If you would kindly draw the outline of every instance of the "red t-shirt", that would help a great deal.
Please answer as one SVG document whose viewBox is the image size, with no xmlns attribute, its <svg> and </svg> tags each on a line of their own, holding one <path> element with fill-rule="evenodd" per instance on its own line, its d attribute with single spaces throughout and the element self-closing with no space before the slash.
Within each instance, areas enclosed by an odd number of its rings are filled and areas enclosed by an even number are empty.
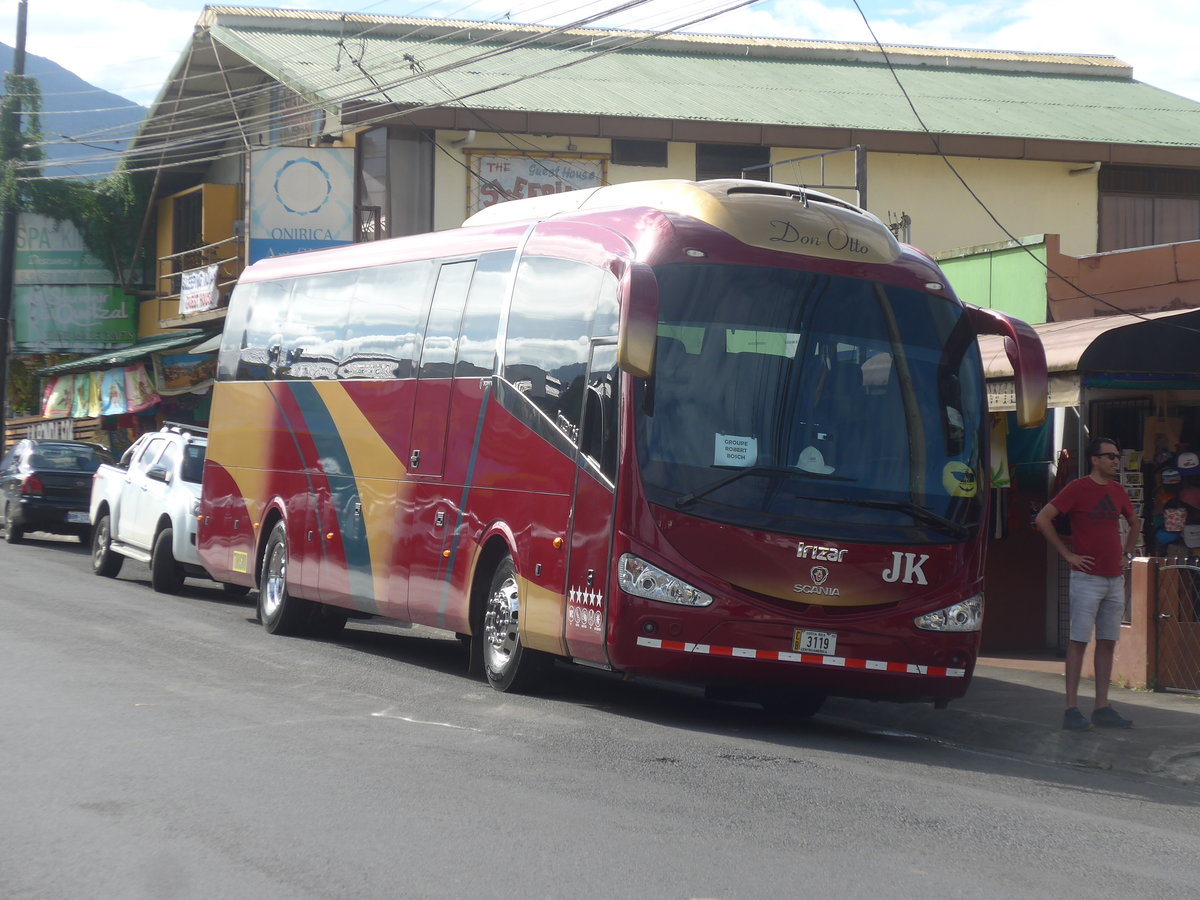
<svg viewBox="0 0 1200 900">
<path fill-rule="evenodd" d="M 1088 475 L 1069 483 L 1051 502 L 1058 511 L 1070 516 L 1072 547 L 1076 554 L 1093 557 L 1094 562 L 1089 574 L 1111 577 L 1122 575 L 1124 570 L 1123 541 L 1118 523 L 1123 516 L 1135 516 L 1132 504 L 1124 487 L 1116 481 L 1102 485 L 1097 483 Z"/>
</svg>

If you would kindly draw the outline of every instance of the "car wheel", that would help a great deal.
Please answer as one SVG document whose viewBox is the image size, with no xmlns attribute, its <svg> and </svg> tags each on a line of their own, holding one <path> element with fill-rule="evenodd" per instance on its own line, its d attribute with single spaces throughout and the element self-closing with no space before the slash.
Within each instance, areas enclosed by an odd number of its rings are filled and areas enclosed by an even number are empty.
<svg viewBox="0 0 1200 900">
<path fill-rule="evenodd" d="M 153 547 L 150 565 L 152 586 L 156 592 L 171 594 L 178 593 L 184 582 L 184 574 L 182 568 L 175 560 L 172 547 L 173 539 L 173 529 L 168 527 L 161 530 L 155 540 Z"/>
<path fill-rule="evenodd" d="M 10 544 L 20 543 L 24 536 L 24 528 L 14 522 L 12 516 L 11 509 L 6 503 L 4 521 L 5 521 L 3 535 L 5 541 Z"/>
<path fill-rule="evenodd" d="M 284 635 L 302 635 L 310 632 L 312 614 L 312 604 L 305 600 L 291 596 L 288 590 L 287 575 L 289 557 L 285 524 L 281 521 L 276 524 L 269 538 L 264 555 L 260 578 L 258 608 L 259 617 L 264 627 L 269 633 Z"/>
<path fill-rule="evenodd" d="M 519 636 L 520 593 L 516 570 L 511 558 L 506 556 L 499 564 L 493 576 L 485 602 L 482 625 L 482 644 L 483 666 L 488 682 L 494 689 L 505 692 L 526 692 L 534 689 L 544 677 L 552 662 L 549 656 L 524 647 Z"/>
<path fill-rule="evenodd" d="M 97 575 L 110 578 L 115 577 L 120 572 L 124 558 L 111 549 L 111 521 L 109 515 L 103 515 L 93 529 L 92 538 L 92 564 L 93 572 Z"/>
</svg>

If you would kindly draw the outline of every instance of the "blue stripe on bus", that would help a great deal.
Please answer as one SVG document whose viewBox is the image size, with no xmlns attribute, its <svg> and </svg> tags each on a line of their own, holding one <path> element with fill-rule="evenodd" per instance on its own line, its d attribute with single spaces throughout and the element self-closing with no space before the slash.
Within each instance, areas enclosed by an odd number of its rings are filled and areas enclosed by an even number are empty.
<svg viewBox="0 0 1200 900">
<path fill-rule="evenodd" d="M 309 463 L 320 466 L 330 490 L 332 505 L 343 547 L 351 597 L 356 609 L 367 612 L 378 612 L 378 600 L 375 596 L 370 553 L 363 516 L 354 516 L 354 509 L 360 498 L 352 466 L 335 421 L 313 383 L 296 381 L 289 384 L 294 398 L 305 419 L 309 432 L 320 458 Z"/>
</svg>

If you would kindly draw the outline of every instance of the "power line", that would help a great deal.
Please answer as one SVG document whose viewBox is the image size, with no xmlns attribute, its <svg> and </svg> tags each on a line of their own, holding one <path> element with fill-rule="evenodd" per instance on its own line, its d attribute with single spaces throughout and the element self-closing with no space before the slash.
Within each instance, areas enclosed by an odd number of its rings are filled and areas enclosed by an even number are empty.
<svg viewBox="0 0 1200 900">
<path fill-rule="evenodd" d="M 926 124 L 900 78 L 886 50 L 875 34 L 870 22 L 859 4 L 858 0 L 852 0 L 874 42 L 882 54 L 889 71 L 921 128 L 934 147 L 935 155 L 939 157 L 972 198 L 998 228 L 1016 245 L 1047 272 L 1084 296 L 1116 311 L 1146 321 L 1152 321 L 1147 316 L 1124 309 L 1082 288 L 1041 259 L 1006 227 L 976 192 L 944 153 L 937 137 Z M 1200 334 L 1200 330 L 1175 323 L 1173 327 Z"/>
</svg>

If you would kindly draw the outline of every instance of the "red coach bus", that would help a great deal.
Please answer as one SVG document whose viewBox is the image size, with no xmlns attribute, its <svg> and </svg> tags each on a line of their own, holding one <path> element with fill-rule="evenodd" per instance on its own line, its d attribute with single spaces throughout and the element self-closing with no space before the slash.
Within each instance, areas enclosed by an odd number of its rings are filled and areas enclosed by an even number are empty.
<svg viewBox="0 0 1200 900">
<path fill-rule="evenodd" d="M 1019 418 L 1033 424 L 1045 413 L 1045 359 L 1033 329 L 1006 316 L 961 304 L 929 257 L 899 244 L 877 218 L 834 197 L 783 185 L 724 180 L 642 182 L 496 204 L 459 229 L 265 260 L 245 270 L 231 300 L 218 362 L 200 516 L 199 549 L 206 568 L 220 581 L 259 589 L 259 616 L 270 633 L 330 634 L 352 617 L 378 616 L 448 629 L 470 641 L 472 665 L 498 690 L 531 690 L 557 658 L 627 674 L 673 679 L 811 714 L 829 694 L 943 703 L 964 693 L 976 659 L 983 607 L 988 431 L 978 333 L 1004 333 L 1017 376 Z"/>
</svg>

